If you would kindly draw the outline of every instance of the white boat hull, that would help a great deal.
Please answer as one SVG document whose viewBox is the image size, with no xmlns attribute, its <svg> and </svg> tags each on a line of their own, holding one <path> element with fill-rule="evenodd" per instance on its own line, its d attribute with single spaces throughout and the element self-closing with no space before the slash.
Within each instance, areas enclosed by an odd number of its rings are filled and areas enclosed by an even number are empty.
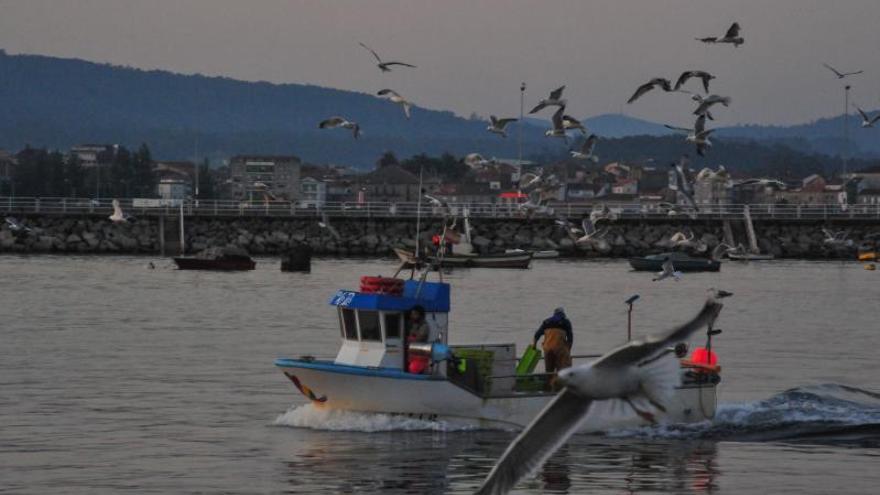
<svg viewBox="0 0 880 495">
<path fill-rule="evenodd" d="M 552 393 L 511 393 L 503 396 L 482 397 L 462 388 L 441 376 L 414 375 L 395 370 L 381 369 L 365 370 L 319 362 L 307 363 L 297 360 L 279 360 L 276 364 L 318 408 L 345 410 L 372 413 L 398 414 L 482 428 L 520 429 L 526 426 L 553 397 Z M 667 412 L 658 412 L 656 419 L 660 423 L 691 423 L 714 418 L 716 401 L 716 386 L 708 383 L 700 385 L 688 385 L 677 389 L 671 404 L 666 405 Z M 651 424 L 618 401 L 606 401 L 594 404 L 582 428 L 582 432 L 595 432 L 646 426 Z"/>
</svg>

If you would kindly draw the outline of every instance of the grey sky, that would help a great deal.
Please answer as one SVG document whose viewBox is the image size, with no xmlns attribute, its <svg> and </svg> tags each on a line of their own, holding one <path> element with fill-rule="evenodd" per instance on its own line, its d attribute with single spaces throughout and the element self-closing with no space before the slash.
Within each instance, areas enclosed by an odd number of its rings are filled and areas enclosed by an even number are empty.
<svg viewBox="0 0 880 495">
<path fill-rule="evenodd" d="M 526 106 L 564 83 L 571 113 L 582 116 L 621 111 L 636 117 L 688 125 L 690 104 L 683 95 L 649 94 L 631 106 L 623 104 L 637 85 L 654 76 L 674 77 L 684 69 L 699 68 L 718 74 L 712 91 L 733 97 L 732 107 L 715 112 L 720 125 L 739 123 L 796 123 L 842 112 L 842 84 L 820 64 L 824 61 L 844 70 L 864 69 L 867 73 L 852 79 L 854 100 L 867 108 L 880 108 L 880 0 L 596 0 L 592 1 L 410 0 L 323 0 L 301 1 L 263 0 L 0 0 L 0 47 L 11 53 L 36 53 L 187 73 L 230 76 L 237 79 L 305 83 L 368 92 L 391 86 L 420 105 L 462 113 L 518 115 L 520 80 L 528 84 Z M 707 46 L 692 40 L 697 36 L 721 35 L 734 20 L 743 25 L 744 46 Z M 387 58 L 405 60 L 420 67 L 381 74 L 357 41 L 363 41 Z"/>
</svg>

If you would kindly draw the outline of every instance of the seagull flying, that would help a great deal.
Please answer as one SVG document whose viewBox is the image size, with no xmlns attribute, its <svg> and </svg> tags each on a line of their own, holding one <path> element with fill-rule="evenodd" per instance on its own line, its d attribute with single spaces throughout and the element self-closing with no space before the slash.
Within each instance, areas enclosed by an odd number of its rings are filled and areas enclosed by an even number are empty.
<svg viewBox="0 0 880 495">
<path fill-rule="evenodd" d="M 490 124 L 487 128 L 488 131 L 493 133 L 498 134 L 502 137 L 506 138 L 507 134 L 505 128 L 509 124 L 518 120 L 519 119 L 513 118 L 504 118 L 500 119 L 493 115 L 490 115 Z"/>
<path fill-rule="evenodd" d="M 695 38 L 699 41 L 710 44 L 723 43 L 733 44 L 736 48 L 744 43 L 744 39 L 740 35 L 741 26 L 735 21 L 730 27 L 724 36 L 720 38 L 716 37 Z"/>
<path fill-rule="evenodd" d="M 553 127 L 545 132 L 545 136 L 550 137 L 556 137 L 563 138 L 567 142 L 568 138 L 566 132 L 563 122 L 563 117 L 565 109 L 565 106 L 560 106 L 554 114 L 551 119 Z"/>
<path fill-rule="evenodd" d="M 840 231 L 833 233 L 823 227 L 822 231 L 825 236 L 822 244 L 835 247 L 852 247 L 854 243 L 852 239 L 847 239 L 848 235 L 846 231 Z"/>
<path fill-rule="evenodd" d="M 543 99 L 528 113 L 533 114 L 549 106 L 553 106 L 564 107 L 567 101 L 561 98 L 563 92 L 566 86 L 561 86 L 550 93 L 549 98 Z"/>
<path fill-rule="evenodd" d="M 839 71 L 833 67 L 826 63 L 823 63 L 823 66 L 831 71 L 836 75 L 838 79 L 843 79 L 849 76 L 861 74 L 865 71 L 862 70 L 849 72 L 843 72 Z"/>
<path fill-rule="evenodd" d="M 411 111 L 412 103 L 404 98 L 396 92 L 390 89 L 383 89 L 378 91 L 377 95 L 385 97 L 390 101 L 397 104 L 401 105 L 404 111 L 406 118 L 409 119 L 411 115 Z"/>
<path fill-rule="evenodd" d="M 126 223 L 134 221 L 134 217 L 130 215 L 124 213 L 117 198 L 112 200 L 113 214 L 108 217 L 114 223 Z"/>
<path fill-rule="evenodd" d="M 467 166 L 474 170 L 478 170 L 494 162 L 493 160 L 487 160 L 481 155 L 477 153 L 471 153 L 466 155 L 463 161 Z"/>
<path fill-rule="evenodd" d="M 709 82 L 717 77 L 705 71 L 693 70 L 695 71 L 689 71 L 683 72 L 675 83 L 674 90 L 677 91 L 691 78 L 699 78 L 702 82 L 703 88 L 707 94 L 709 91 Z"/>
<path fill-rule="evenodd" d="M 318 127 L 322 129 L 329 128 L 343 128 L 352 130 L 353 136 L 356 140 L 361 134 L 360 127 L 356 122 L 350 121 L 343 117 L 337 116 L 333 116 L 319 123 Z"/>
<path fill-rule="evenodd" d="M 705 156 L 705 152 L 707 148 L 711 147 L 712 144 L 708 137 L 715 129 L 705 129 L 705 123 L 707 115 L 703 114 L 698 117 L 696 121 L 693 129 L 684 128 L 665 125 L 668 129 L 687 133 L 687 141 L 696 144 L 698 155 Z"/>
<path fill-rule="evenodd" d="M 322 212 L 322 216 L 321 221 L 318 222 L 319 227 L 328 231 L 337 241 L 341 241 L 341 236 L 337 230 L 334 226 L 330 224 L 329 217 L 326 212 Z"/>
<path fill-rule="evenodd" d="M 626 103 L 630 104 L 634 102 L 643 95 L 655 88 L 658 87 L 667 92 L 673 91 L 671 83 L 668 79 L 662 78 L 653 78 L 648 82 L 638 87 L 634 94 L 629 99 Z"/>
<path fill-rule="evenodd" d="M 667 257 L 662 265 L 662 271 L 657 273 L 656 277 L 651 280 L 656 281 L 660 281 L 670 277 L 674 278 L 677 281 L 681 279 L 682 275 L 681 271 L 676 271 L 673 265 L 671 257 Z"/>
<path fill-rule="evenodd" d="M 577 246 L 593 242 L 593 240 L 603 238 L 609 229 L 607 228 L 601 231 L 596 228 L 594 222 L 588 218 L 584 218 L 582 221 L 582 227 L 583 235 L 578 238 L 571 236 Z"/>
<path fill-rule="evenodd" d="M 562 115 L 562 125 L 565 130 L 571 130 L 576 129 L 580 130 L 583 135 L 586 135 L 586 129 L 584 125 L 580 121 L 569 115 Z"/>
<path fill-rule="evenodd" d="M 630 406 L 643 418 L 653 418 L 653 414 L 638 408 L 664 410 L 680 380 L 679 362 L 668 351 L 669 347 L 686 340 L 693 334 L 716 319 L 723 305 L 710 297 L 696 318 L 667 332 L 631 341 L 607 353 L 596 361 L 562 370 L 558 374 L 556 382 L 564 386 L 560 392 L 510 445 L 488 475 L 477 493 L 481 495 L 504 494 L 511 490 L 519 480 L 538 470 L 579 428 L 593 401 L 611 400 L 620 401 Z"/>
<path fill-rule="evenodd" d="M 593 154 L 598 140 L 598 137 L 594 134 L 592 134 L 584 140 L 581 146 L 580 150 L 571 150 L 570 153 L 572 158 L 579 159 L 590 160 L 595 163 L 598 162 L 598 157 Z"/>
<path fill-rule="evenodd" d="M 727 108 L 731 102 L 731 97 L 724 97 L 714 94 L 707 97 L 698 99 L 700 103 L 696 110 L 692 114 L 700 116 L 704 115 L 709 116 L 709 110 L 712 106 L 720 103 Z"/>
<path fill-rule="evenodd" d="M 669 240 L 671 244 L 675 247 L 683 247 L 690 246 L 695 237 L 695 235 L 692 231 L 689 238 L 684 232 L 677 232 L 671 236 Z"/>
<path fill-rule="evenodd" d="M 872 118 L 869 118 L 868 114 L 861 109 L 857 105 L 855 107 L 862 118 L 861 128 L 870 128 L 874 127 L 874 124 L 880 121 L 880 112 Z"/>
<path fill-rule="evenodd" d="M 15 218 L 13 217 L 5 217 L 5 222 L 11 232 L 18 233 L 24 232 L 25 233 L 31 232 L 31 229 Z"/>
<path fill-rule="evenodd" d="M 395 61 L 384 62 L 375 51 L 363 43 L 361 41 L 360 45 L 373 54 L 377 61 L 377 65 L 382 72 L 390 72 L 391 68 L 390 67 L 395 65 L 416 68 L 416 66 L 407 63 Z"/>
</svg>

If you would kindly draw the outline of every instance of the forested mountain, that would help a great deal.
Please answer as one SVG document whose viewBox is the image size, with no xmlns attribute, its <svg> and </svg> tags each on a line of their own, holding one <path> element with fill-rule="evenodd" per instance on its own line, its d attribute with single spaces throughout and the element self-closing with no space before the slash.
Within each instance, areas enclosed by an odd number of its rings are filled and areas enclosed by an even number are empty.
<svg viewBox="0 0 880 495">
<path fill-rule="evenodd" d="M 458 117 L 451 112 L 415 108 L 409 121 L 398 106 L 368 94 L 307 85 L 240 81 L 227 78 L 177 74 L 156 70 L 149 71 L 77 60 L 30 55 L 8 55 L 0 50 L 0 148 L 16 151 L 27 145 L 61 150 L 85 142 L 118 143 L 134 148 L 145 142 L 157 158 L 172 159 L 210 157 L 215 163 L 237 153 L 294 154 L 313 163 L 339 163 L 369 168 L 384 151 L 391 150 L 401 159 L 421 153 L 437 156 L 445 152 L 460 156 L 476 151 L 487 157 L 516 157 L 516 128 L 506 140 L 485 131 L 486 122 Z M 808 125 L 791 127 L 744 126 L 719 129 L 717 135 L 724 144 L 712 152 L 712 162 L 752 168 L 768 163 L 769 156 L 780 153 L 779 141 L 805 154 L 819 151 L 833 156 L 840 150 L 840 119 L 824 119 Z M 687 147 L 659 124 L 617 114 L 584 119 L 589 128 L 604 138 L 624 138 L 605 142 L 600 155 L 607 159 L 654 158 L 661 161 Z M 565 143 L 542 136 L 547 124 L 530 118 L 524 129 L 524 157 L 565 156 Z M 859 130 L 856 117 L 851 120 L 854 156 L 857 149 L 868 155 L 880 156 L 880 129 Z M 360 123 L 364 134 L 357 141 L 345 130 L 318 130 L 318 121 L 333 115 L 343 115 Z M 749 142 L 728 139 L 732 137 L 754 139 L 767 145 L 748 151 Z M 637 135 L 653 135 L 656 139 L 630 138 Z M 801 156 L 790 149 L 789 157 Z"/>
</svg>

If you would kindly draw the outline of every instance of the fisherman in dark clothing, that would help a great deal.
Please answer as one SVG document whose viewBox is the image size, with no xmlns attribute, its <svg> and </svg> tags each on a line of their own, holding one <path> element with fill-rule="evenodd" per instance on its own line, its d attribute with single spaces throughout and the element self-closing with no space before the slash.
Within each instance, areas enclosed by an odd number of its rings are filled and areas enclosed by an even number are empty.
<svg viewBox="0 0 880 495">
<path fill-rule="evenodd" d="M 555 308 L 553 316 L 543 321 L 534 336 L 534 344 L 537 348 L 538 341 L 543 337 L 542 349 L 544 354 L 545 367 L 546 373 L 553 373 L 571 366 L 572 362 L 570 352 L 573 342 L 573 335 L 571 323 L 564 314 L 564 308 Z"/>
</svg>

